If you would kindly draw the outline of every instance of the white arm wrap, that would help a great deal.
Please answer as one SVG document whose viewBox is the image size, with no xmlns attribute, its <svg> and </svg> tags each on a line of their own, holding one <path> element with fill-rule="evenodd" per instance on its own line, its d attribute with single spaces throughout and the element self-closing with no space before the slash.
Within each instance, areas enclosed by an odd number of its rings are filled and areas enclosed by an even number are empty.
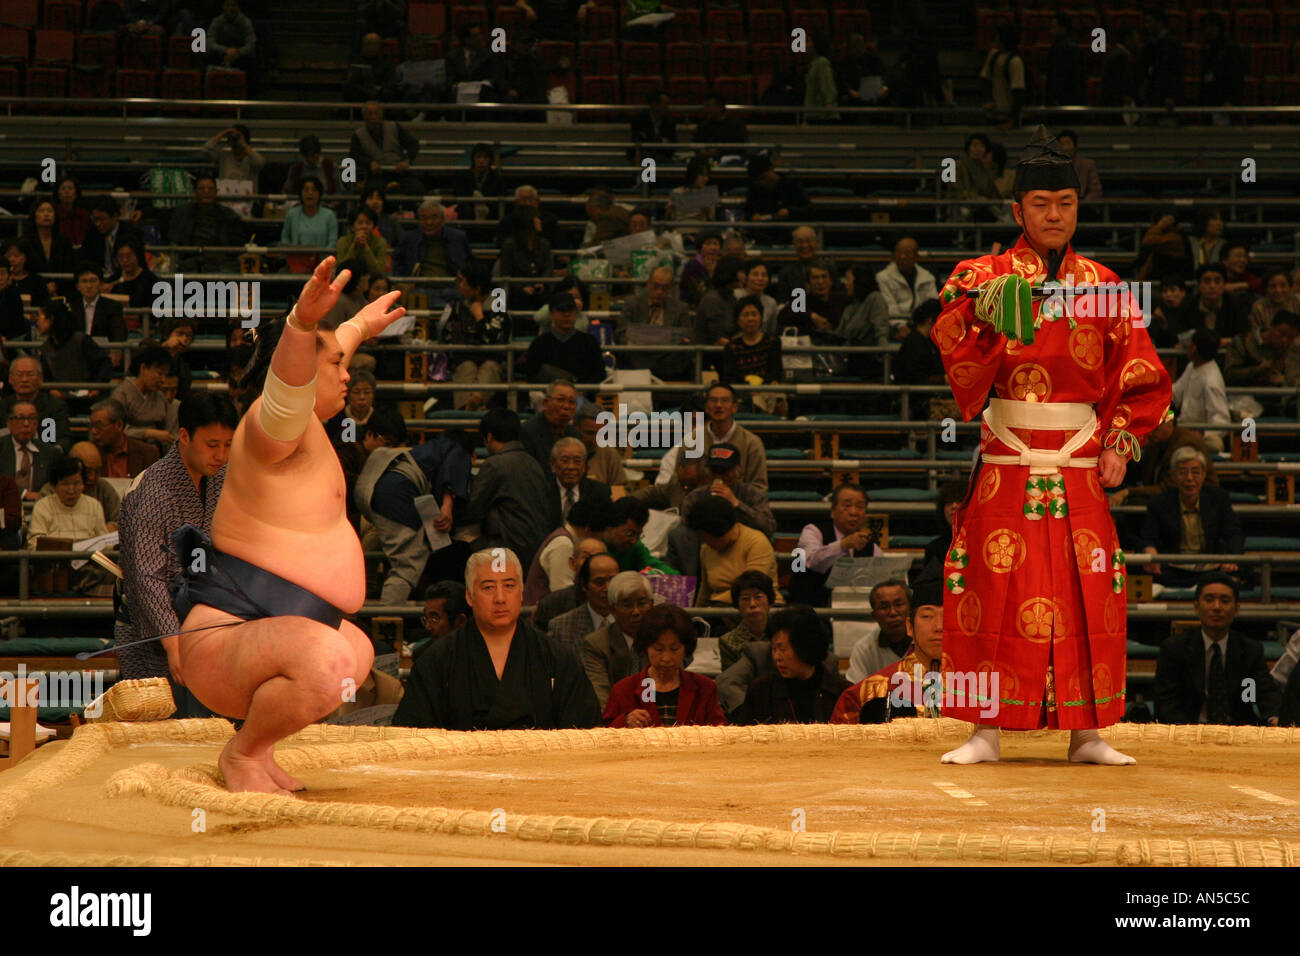
<svg viewBox="0 0 1300 956">
<path fill-rule="evenodd" d="M 314 413 L 316 377 L 303 386 L 290 386 L 277 377 L 273 370 L 268 370 L 262 394 L 259 423 L 268 436 L 281 441 L 296 441 L 305 431 L 308 423 Z"/>
</svg>

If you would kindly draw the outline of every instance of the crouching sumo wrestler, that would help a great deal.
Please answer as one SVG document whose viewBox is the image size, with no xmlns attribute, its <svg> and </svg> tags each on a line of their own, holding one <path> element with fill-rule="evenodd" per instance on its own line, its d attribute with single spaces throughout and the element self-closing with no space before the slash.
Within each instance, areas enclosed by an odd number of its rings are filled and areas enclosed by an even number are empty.
<svg viewBox="0 0 1300 956">
<path fill-rule="evenodd" d="M 284 792 L 304 787 L 274 761 L 274 743 L 333 712 L 344 701 L 347 687 L 359 687 L 370 672 L 374 654 L 368 636 L 343 617 L 360 609 L 366 596 L 362 547 L 346 516 L 344 475 L 322 423 L 344 408 L 349 362 L 358 345 L 405 314 L 403 307 L 387 311 L 401 293 L 385 294 L 334 331 L 316 328 L 350 278 L 346 269 L 331 283 L 332 257 L 319 264 L 287 319 L 263 323 L 245 382 L 255 387 L 264 374 L 264 385 L 234 434 L 224 489 L 211 524 L 211 542 L 183 533 L 182 574 L 172 591 L 183 633 L 164 640 L 173 675 L 212 711 L 245 722 L 220 755 L 218 766 L 230 791 Z"/>
</svg>

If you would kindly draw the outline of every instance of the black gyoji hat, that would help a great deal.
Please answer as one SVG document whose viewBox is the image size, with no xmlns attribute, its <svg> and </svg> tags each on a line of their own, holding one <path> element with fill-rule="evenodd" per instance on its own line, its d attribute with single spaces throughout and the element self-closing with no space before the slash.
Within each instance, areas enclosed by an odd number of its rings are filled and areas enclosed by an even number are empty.
<svg viewBox="0 0 1300 956">
<path fill-rule="evenodd" d="M 1023 191 L 1039 189 L 1053 191 L 1068 189 L 1080 190 L 1080 184 L 1071 159 L 1061 146 L 1057 138 L 1049 135 L 1045 126 L 1039 125 L 1025 149 L 1016 167 L 1013 189 L 1013 194 L 1018 195 Z"/>
</svg>

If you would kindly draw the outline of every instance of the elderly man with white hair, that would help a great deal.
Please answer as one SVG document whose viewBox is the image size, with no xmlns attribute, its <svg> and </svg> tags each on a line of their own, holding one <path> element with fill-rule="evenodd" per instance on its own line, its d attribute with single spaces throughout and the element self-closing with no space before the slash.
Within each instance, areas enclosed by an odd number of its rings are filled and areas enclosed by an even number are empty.
<svg viewBox="0 0 1300 956">
<path fill-rule="evenodd" d="M 633 651 L 633 642 L 642 620 L 654 603 L 652 589 L 647 579 L 638 572 L 626 571 L 615 575 L 608 584 L 607 596 L 615 620 L 586 636 L 583 657 L 586 673 L 603 710 L 612 688 L 618 681 L 638 672 L 646 666 L 644 655 Z"/>
<path fill-rule="evenodd" d="M 418 228 L 405 231 L 393 254 L 393 270 L 395 275 L 446 278 L 454 278 L 474 257 L 467 235 L 463 230 L 446 225 L 446 211 L 437 200 L 428 199 L 420 204 L 417 215 Z"/>
<path fill-rule="evenodd" d="M 365 186 L 376 185 L 390 193 L 418 196 L 425 193 L 424 183 L 414 173 L 411 167 L 419 151 L 419 142 L 411 133 L 394 121 L 384 121 L 382 104 L 371 100 L 363 105 L 363 124 L 353 131 L 348 155 L 356 161 L 357 168 L 363 176 Z M 396 183 L 397 189 L 388 189 L 389 183 Z"/>
<path fill-rule="evenodd" d="M 575 656 L 519 618 L 523 602 L 524 574 L 518 557 L 507 547 L 479 550 L 469 558 L 465 569 L 466 599 L 471 609 L 470 620 L 434 644 L 416 661 L 393 719 L 394 726 L 433 727 L 455 730 L 486 730 L 587 728 L 601 726 L 601 710 L 591 684 Z"/>
<path fill-rule="evenodd" d="M 558 248 L 558 220 L 555 215 L 542 209 L 538 190 L 534 186 L 525 184 L 517 187 L 514 191 L 514 206 L 530 206 L 534 211 L 534 226 L 553 248 Z M 506 214 L 498 222 L 494 236 L 494 243 L 499 249 L 513 233 L 513 223 L 512 210 L 506 210 Z"/>
<path fill-rule="evenodd" d="M 1150 554 L 1241 554 L 1244 548 L 1244 534 L 1240 520 L 1233 509 L 1229 491 L 1206 484 L 1208 461 L 1204 453 L 1191 445 L 1177 448 L 1171 456 L 1171 477 L 1173 485 L 1149 500 L 1140 537 L 1144 552 Z M 1161 583 L 1173 587 L 1193 587 L 1201 572 L 1208 570 L 1236 573 L 1239 569 L 1235 561 L 1214 565 L 1192 562 L 1187 564 L 1148 564 L 1145 569 Z"/>
</svg>

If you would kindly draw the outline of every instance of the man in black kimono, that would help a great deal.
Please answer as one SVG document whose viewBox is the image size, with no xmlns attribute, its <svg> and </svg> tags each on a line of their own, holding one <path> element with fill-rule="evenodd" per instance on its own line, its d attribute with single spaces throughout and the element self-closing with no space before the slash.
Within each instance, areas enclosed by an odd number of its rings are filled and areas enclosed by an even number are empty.
<svg viewBox="0 0 1300 956">
<path fill-rule="evenodd" d="M 501 547 L 475 552 L 466 565 L 466 597 L 472 612 L 471 620 L 435 644 L 415 662 L 403 698 L 393 718 L 393 726 L 434 727 L 455 730 L 477 730 L 590 728 L 601 726 L 601 706 L 579 660 L 519 618 L 523 602 L 523 568 L 513 551 Z"/>
</svg>

